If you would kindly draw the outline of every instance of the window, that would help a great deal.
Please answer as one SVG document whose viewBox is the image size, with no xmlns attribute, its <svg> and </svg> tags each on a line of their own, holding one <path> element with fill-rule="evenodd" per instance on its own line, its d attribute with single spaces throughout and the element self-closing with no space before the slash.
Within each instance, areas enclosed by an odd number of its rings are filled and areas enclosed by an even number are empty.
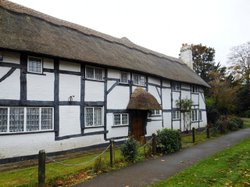
<svg viewBox="0 0 250 187">
<path fill-rule="evenodd" d="M 86 75 L 86 78 L 97 80 L 103 80 L 103 69 L 99 68 L 90 67 L 86 67 L 86 73 L 85 71 Z"/>
<path fill-rule="evenodd" d="M 192 110 L 191 113 L 192 120 L 193 122 L 198 121 L 198 110 Z"/>
<path fill-rule="evenodd" d="M 199 121 L 202 121 L 202 112 L 203 111 L 199 110 Z"/>
<path fill-rule="evenodd" d="M 137 74 L 133 74 L 133 83 L 137 85 L 144 86 L 145 86 L 146 80 L 145 76 L 144 76 Z"/>
<path fill-rule="evenodd" d="M 194 85 L 191 86 L 191 90 L 193 93 L 197 93 L 198 91 L 198 87 Z"/>
<path fill-rule="evenodd" d="M 174 111 L 172 113 L 172 119 L 175 120 L 180 120 L 180 111 L 178 110 Z"/>
<path fill-rule="evenodd" d="M 6 133 L 27 132 L 31 132 L 47 130 L 52 130 L 53 128 L 53 108 L 41 107 L 0 107 L 0 133 Z"/>
<path fill-rule="evenodd" d="M 173 91 L 180 91 L 181 87 L 180 83 L 176 82 L 174 82 L 173 81 L 172 86 Z"/>
<path fill-rule="evenodd" d="M 40 58 L 32 57 L 28 57 L 28 64 L 27 62 L 28 68 L 27 66 L 28 72 L 35 73 L 42 73 L 42 59 Z"/>
<path fill-rule="evenodd" d="M 122 83 L 128 83 L 128 73 L 126 72 L 121 72 L 121 76 L 120 81 Z"/>
<path fill-rule="evenodd" d="M 129 121 L 128 117 L 129 119 L 129 117 L 128 113 L 117 113 L 115 114 L 114 115 L 114 125 L 128 125 Z"/>
<path fill-rule="evenodd" d="M 151 110 L 151 116 L 156 116 L 161 115 L 161 110 Z"/>
<path fill-rule="evenodd" d="M 85 117 L 86 127 L 89 127 L 102 126 L 102 108 L 100 107 L 86 107 L 85 110 Z"/>
</svg>

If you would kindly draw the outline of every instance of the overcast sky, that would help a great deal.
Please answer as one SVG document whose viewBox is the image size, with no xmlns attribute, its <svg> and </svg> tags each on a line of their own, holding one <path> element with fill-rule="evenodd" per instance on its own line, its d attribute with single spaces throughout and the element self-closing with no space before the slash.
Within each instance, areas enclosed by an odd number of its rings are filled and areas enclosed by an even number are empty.
<svg viewBox="0 0 250 187">
<path fill-rule="evenodd" d="M 231 47 L 250 41 L 250 0 L 10 0 L 12 1 L 39 11 L 53 16 L 62 19 L 114 36 L 120 38 L 125 36 L 135 43 L 145 47 L 170 56 L 178 57 L 182 43 L 195 44 L 201 43 L 204 45 L 215 48 L 216 54 L 216 61 L 226 65 L 227 57 Z"/>
</svg>

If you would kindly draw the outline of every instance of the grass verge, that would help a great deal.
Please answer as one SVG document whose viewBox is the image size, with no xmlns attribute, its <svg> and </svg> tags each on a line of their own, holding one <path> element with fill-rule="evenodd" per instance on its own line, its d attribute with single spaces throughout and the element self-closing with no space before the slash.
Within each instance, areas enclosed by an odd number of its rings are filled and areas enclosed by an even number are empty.
<svg viewBox="0 0 250 187">
<path fill-rule="evenodd" d="M 249 139 L 244 140 L 240 143 L 225 150 L 198 163 L 172 177 L 167 180 L 154 184 L 153 187 L 168 186 L 186 186 L 184 187 L 190 186 L 195 187 L 195 186 L 199 187 L 204 186 L 250 186 L 250 137 Z"/>
</svg>

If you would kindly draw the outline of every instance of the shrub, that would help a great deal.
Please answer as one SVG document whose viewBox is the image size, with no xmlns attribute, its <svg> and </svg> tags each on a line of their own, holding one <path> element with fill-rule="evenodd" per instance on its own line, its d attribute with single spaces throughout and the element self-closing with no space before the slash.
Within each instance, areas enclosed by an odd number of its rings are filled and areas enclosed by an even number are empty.
<svg viewBox="0 0 250 187">
<path fill-rule="evenodd" d="M 243 114 L 243 117 L 250 118 L 250 110 L 246 110 Z"/>
<path fill-rule="evenodd" d="M 181 139 L 180 132 L 175 130 L 167 129 L 163 129 L 158 131 L 157 132 L 156 138 L 157 146 L 157 150 L 158 152 L 166 154 L 167 153 L 172 153 L 177 151 L 181 149 L 182 145 L 181 144 Z"/>
<path fill-rule="evenodd" d="M 217 130 L 221 133 L 226 133 L 228 130 L 228 121 L 226 116 L 221 116 L 216 122 L 214 126 L 216 130 Z"/>
<path fill-rule="evenodd" d="M 102 172 L 105 168 L 105 163 L 103 158 L 101 157 L 100 157 L 96 159 L 93 166 L 93 170 L 95 173 Z"/>
<path fill-rule="evenodd" d="M 138 142 L 134 139 L 133 138 L 129 138 L 129 139 L 125 141 L 123 145 L 121 147 L 121 151 L 124 158 L 127 162 L 134 162 L 136 159 L 138 155 Z"/>
<path fill-rule="evenodd" d="M 235 131 L 239 129 L 237 128 L 239 128 L 237 123 L 233 120 L 229 120 L 228 123 L 228 129 L 231 131 Z"/>
<path fill-rule="evenodd" d="M 232 121 L 235 123 L 236 123 L 237 127 L 239 128 L 243 128 L 244 122 L 243 124 L 243 120 L 238 117 L 233 117 L 229 120 Z"/>
</svg>

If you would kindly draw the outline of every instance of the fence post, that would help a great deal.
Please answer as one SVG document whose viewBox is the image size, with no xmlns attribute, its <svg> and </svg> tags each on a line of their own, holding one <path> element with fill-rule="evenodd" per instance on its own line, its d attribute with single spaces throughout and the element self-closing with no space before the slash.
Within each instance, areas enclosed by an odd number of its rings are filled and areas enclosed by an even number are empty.
<svg viewBox="0 0 250 187">
<path fill-rule="evenodd" d="M 195 142 L 195 128 L 193 126 L 192 131 L 192 140 L 194 144 Z"/>
<path fill-rule="evenodd" d="M 113 141 L 114 140 L 110 139 L 110 166 L 113 167 Z"/>
<path fill-rule="evenodd" d="M 208 126 L 206 130 L 207 134 L 207 138 L 210 138 L 210 130 Z"/>
<path fill-rule="evenodd" d="M 45 165 L 46 157 L 45 150 L 41 150 L 39 151 L 38 160 L 38 186 L 40 187 L 44 187 L 45 185 Z"/>
<path fill-rule="evenodd" d="M 155 155 L 156 153 L 156 135 L 154 132 L 152 135 L 152 154 Z"/>
</svg>

